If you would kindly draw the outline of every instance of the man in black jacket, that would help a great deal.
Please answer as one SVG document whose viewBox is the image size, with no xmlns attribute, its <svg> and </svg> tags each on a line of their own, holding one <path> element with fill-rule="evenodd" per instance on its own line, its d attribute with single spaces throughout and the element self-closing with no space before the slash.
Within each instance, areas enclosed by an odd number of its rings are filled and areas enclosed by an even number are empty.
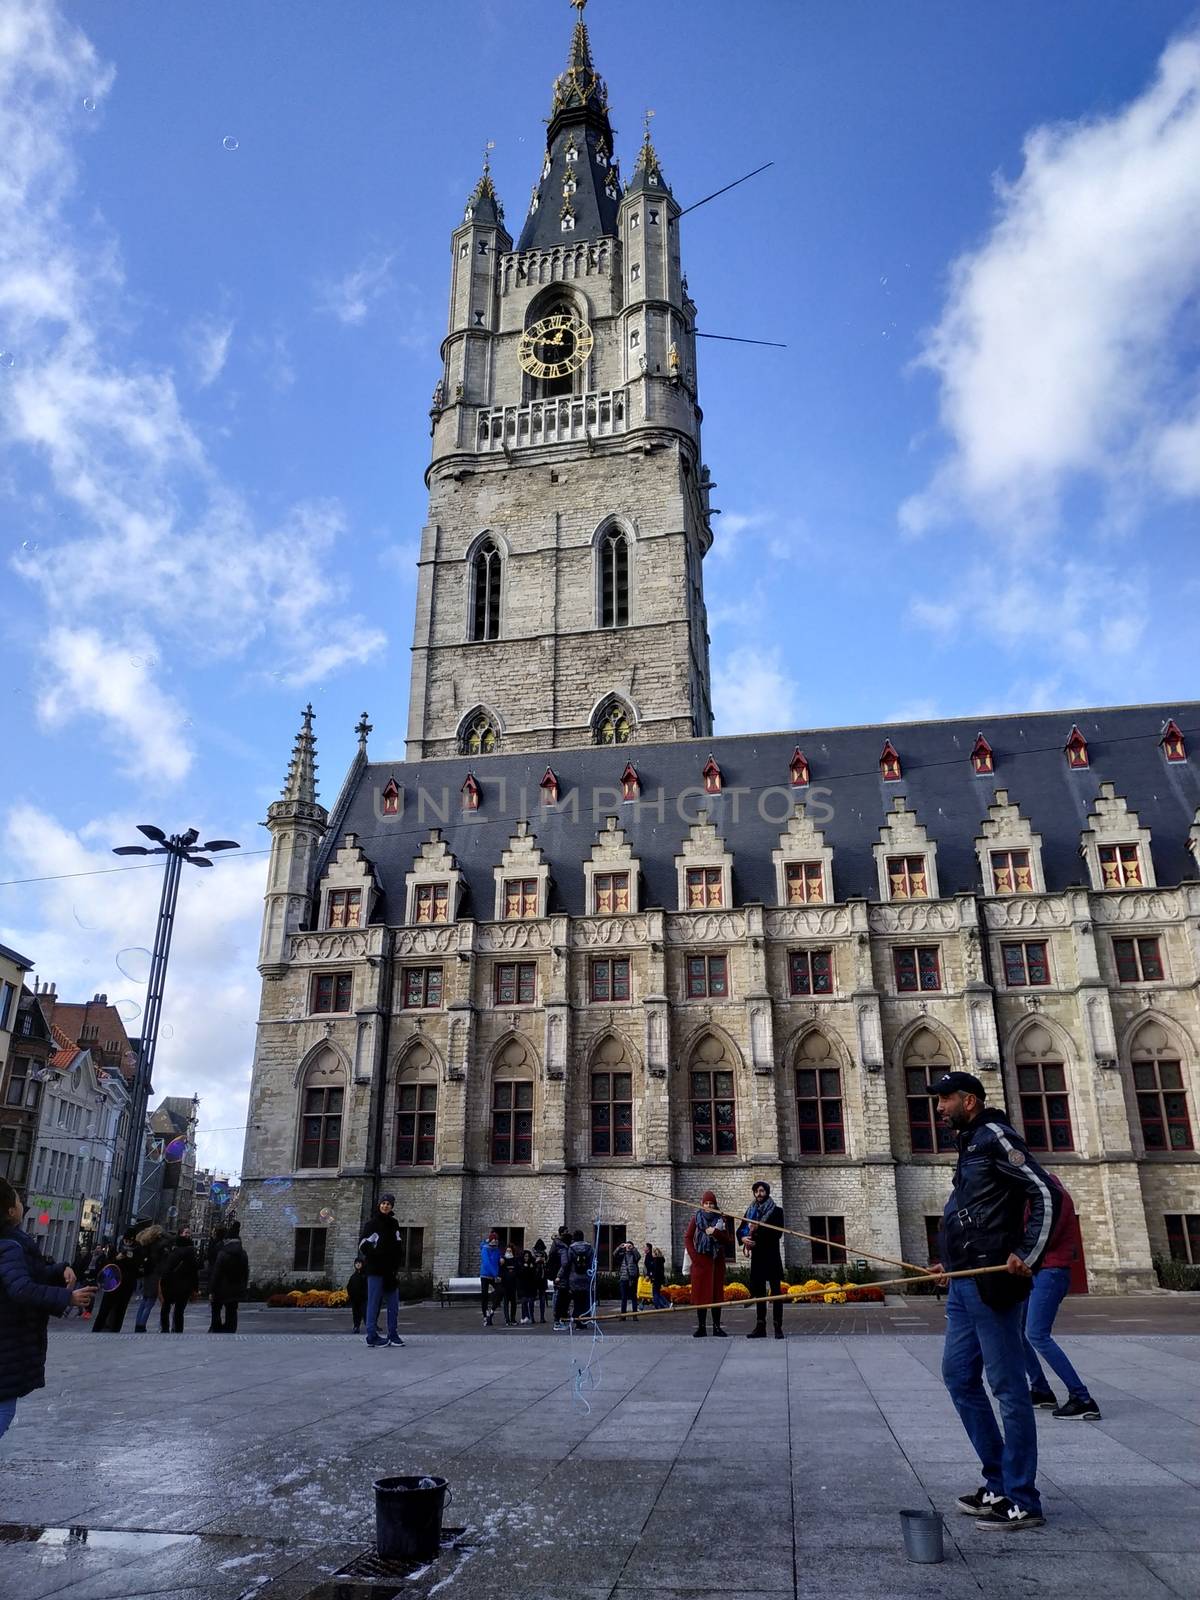
<svg viewBox="0 0 1200 1600">
<path fill-rule="evenodd" d="M 249 1265 L 246 1253 L 240 1239 L 240 1222 L 234 1218 L 225 1228 L 224 1237 L 210 1269 L 209 1294 L 212 1311 L 209 1332 L 237 1332 L 238 1300 L 244 1295 L 249 1283 Z"/>
<path fill-rule="evenodd" d="M 781 1296 L 783 1270 L 781 1248 L 785 1218 L 781 1206 L 771 1198 L 770 1183 L 760 1179 L 753 1185 L 752 1202 L 736 1235 L 750 1258 L 750 1294 L 756 1301 L 756 1326 L 746 1336 L 752 1339 L 765 1339 L 767 1304 L 760 1296 Z M 784 1301 L 776 1297 L 771 1304 L 775 1340 L 784 1340 L 783 1321 Z"/>
<path fill-rule="evenodd" d="M 984 1487 L 959 1497 L 958 1508 L 983 1528 L 1017 1530 L 1044 1525 L 1036 1483 L 1037 1453 L 1036 1423 L 1025 1373 L 1021 1309 L 1053 1228 L 1057 1203 L 1050 1181 L 1001 1112 L 985 1106 L 985 1086 L 971 1074 L 953 1070 L 932 1084 L 939 1116 L 957 1131 L 958 1158 L 941 1228 L 940 1266 L 949 1271 L 995 1266 L 1006 1270 L 949 1281 L 942 1377 L 983 1467 Z M 984 1371 L 1002 1412 L 1003 1437 L 982 1382 Z"/>
<path fill-rule="evenodd" d="M 381 1197 L 370 1224 L 370 1231 L 360 1242 L 358 1252 L 366 1264 L 368 1292 L 366 1344 L 372 1348 L 384 1345 L 402 1347 L 404 1342 L 398 1333 L 398 1273 L 403 1263 L 398 1224 L 394 1215 L 395 1195 L 386 1192 Z M 386 1301 L 387 1338 L 380 1338 L 378 1328 L 379 1310 Z"/>
</svg>

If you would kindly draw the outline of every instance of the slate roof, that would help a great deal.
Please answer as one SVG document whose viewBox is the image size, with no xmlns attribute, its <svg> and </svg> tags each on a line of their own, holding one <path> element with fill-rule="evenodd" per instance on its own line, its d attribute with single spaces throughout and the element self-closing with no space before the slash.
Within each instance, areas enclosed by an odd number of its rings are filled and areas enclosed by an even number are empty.
<svg viewBox="0 0 1200 1600">
<path fill-rule="evenodd" d="M 936 848 L 940 893 L 982 892 L 974 843 L 996 791 L 1003 788 L 1041 838 L 1046 887 L 1051 892 L 1089 881 L 1078 847 L 1102 783 L 1108 781 L 1150 831 L 1157 883 L 1174 884 L 1200 875 L 1186 843 L 1200 803 L 1200 701 L 1164 704 L 797 731 L 673 742 L 390 763 L 356 760 L 324 841 L 320 870 L 350 831 L 375 867 L 383 896 L 371 920 L 399 923 L 404 915 L 404 879 L 430 829 L 438 826 L 465 877 L 466 895 L 459 915 L 487 920 L 494 914 L 494 870 L 523 814 L 551 866 L 550 912 L 585 913 L 583 868 L 607 815 L 616 815 L 642 867 L 642 907 L 678 908 L 676 857 L 698 811 L 705 810 L 732 853 L 734 904 L 777 902 L 772 858 L 794 800 L 802 799 L 832 847 L 835 897 L 879 899 L 873 848 L 897 795 L 904 795 Z M 1169 764 L 1159 744 L 1163 725 L 1173 717 L 1188 742 L 1188 761 Z M 1090 767 L 1072 771 L 1062 750 L 1075 724 L 1088 742 Z M 969 757 L 981 731 L 993 749 L 995 772 L 976 776 Z M 903 764 L 901 781 L 882 780 L 878 756 L 890 738 Z M 629 760 L 641 780 L 641 803 L 620 802 L 620 775 Z M 724 793 L 703 795 L 700 775 L 710 753 L 722 769 Z M 797 746 L 810 762 L 809 787 L 791 789 L 788 765 Z M 559 808 L 543 811 L 539 786 L 549 763 L 559 781 Z M 470 770 L 483 791 L 478 812 L 462 812 L 460 789 Z M 384 817 L 379 795 L 393 776 L 402 791 L 400 815 Z"/>
</svg>

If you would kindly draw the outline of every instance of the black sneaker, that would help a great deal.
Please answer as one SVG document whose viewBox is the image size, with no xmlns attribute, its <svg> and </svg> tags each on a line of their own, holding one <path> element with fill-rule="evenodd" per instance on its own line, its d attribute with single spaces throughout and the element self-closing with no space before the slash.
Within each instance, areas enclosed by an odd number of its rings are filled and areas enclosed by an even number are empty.
<svg viewBox="0 0 1200 1600">
<path fill-rule="evenodd" d="M 718 1326 L 713 1328 L 713 1336 L 723 1338 L 728 1337 L 728 1333 L 722 1328 Z"/>
<path fill-rule="evenodd" d="M 1045 1519 L 1041 1512 L 1033 1512 L 1020 1507 L 1006 1499 L 1002 1499 L 998 1504 L 985 1514 L 977 1518 L 975 1527 L 995 1531 L 1018 1531 L 1044 1526 Z"/>
<path fill-rule="evenodd" d="M 1049 1390 L 1031 1389 L 1030 1398 L 1032 1404 L 1035 1408 L 1054 1409 L 1058 1404 L 1055 1394 Z"/>
<path fill-rule="evenodd" d="M 389 1337 L 386 1341 L 387 1347 L 404 1347 L 405 1341 L 398 1336 L 394 1337 Z"/>
<path fill-rule="evenodd" d="M 995 1493 L 984 1486 L 970 1494 L 959 1495 L 956 1503 L 958 1510 L 965 1515 L 980 1516 L 990 1513 L 996 1507 L 1009 1504 L 1004 1497 Z"/>
<path fill-rule="evenodd" d="M 785 1340 L 785 1334 L 782 1328 L 776 1328 L 774 1334 L 775 1340 Z"/>
<path fill-rule="evenodd" d="M 1102 1414 L 1096 1402 L 1089 1397 L 1085 1399 L 1070 1398 L 1062 1405 L 1055 1408 L 1052 1414 L 1057 1418 L 1092 1420 L 1101 1420 Z"/>
<path fill-rule="evenodd" d="M 765 1326 L 757 1326 L 745 1335 L 749 1339 L 764 1339 L 767 1337 Z"/>
<path fill-rule="evenodd" d="M 693 1331 L 692 1338 L 706 1338 L 706 1330 L 703 1328 L 698 1328 Z"/>
</svg>

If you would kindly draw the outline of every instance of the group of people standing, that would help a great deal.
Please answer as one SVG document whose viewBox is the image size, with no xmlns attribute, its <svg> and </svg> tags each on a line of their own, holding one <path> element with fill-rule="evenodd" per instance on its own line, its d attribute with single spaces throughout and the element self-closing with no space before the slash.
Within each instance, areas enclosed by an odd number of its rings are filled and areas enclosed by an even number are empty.
<svg viewBox="0 0 1200 1600">
<path fill-rule="evenodd" d="M 130 1304 L 137 1293 L 134 1332 L 147 1333 L 151 1317 L 157 1309 L 160 1332 L 182 1333 L 187 1306 L 201 1287 L 202 1262 L 187 1225 L 173 1235 L 157 1224 L 127 1229 L 118 1243 L 99 1247 L 77 1273 L 94 1283 L 109 1269 L 116 1268 L 117 1280 L 114 1286 L 103 1290 L 92 1321 L 93 1333 L 120 1333 Z M 249 1285 L 249 1262 L 240 1238 L 240 1223 L 235 1219 L 215 1227 L 208 1243 L 204 1265 L 211 1312 L 209 1333 L 236 1333 L 239 1303 Z"/>
</svg>

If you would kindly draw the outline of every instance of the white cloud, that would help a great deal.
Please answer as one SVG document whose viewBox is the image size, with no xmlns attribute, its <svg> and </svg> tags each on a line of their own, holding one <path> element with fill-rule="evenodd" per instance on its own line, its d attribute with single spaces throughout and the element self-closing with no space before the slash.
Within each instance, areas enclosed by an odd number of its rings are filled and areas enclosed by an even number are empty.
<svg viewBox="0 0 1200 1600">
<path fill-rule="evenodd" d="M 13 563 L 56 613 L 88 620 L 82 635 L 46 628 L 40 658 L 42 715 L 53 721 L 88 714 L 160 778 L 186 772 L 185 717 L 160 680 L 138 693 L 152 702 L 160 730 L 151 743 L 131 709 L 135 696 L 121 662 L 148 637 L 159 655 L 178 650 L 198 659 L 239 656 L 258 645 L 288 672 L 300 670 L 315 617 L 328 633 L 357 641 L 343 659 L 360 663 L 382 645 L 382 635 L 343 613 L 344 585 L 330 556 L 346 525 L 338 506 L 320 503 L 296 505 L 265 529 L 237 490 L 221 481 L 185 413 L 169 369 L 117 359 L 127 317 L 119 251 L 101 223 L 78 224 L 71 133 L 84 97 L 97 100 L 112 82 L 83 33 L 49 0 L 13 0 L 0 19 L 0 240 L 0 307 L 16 362 L 0 389 L 0 439 L 45 469 L 54 492 L 71 505 L 74 534 Z M 202 352 L 201 380 L 214 381 L 227 353 L 231 329 L 215 322 Z"/>
<path fill-rule="evenodd" d="M 197 320 L 187 331 L 184 342 L 193 366 L 196 382 L 202 388 L 209 387 L 219 378 L 225 367 L 231 346 L 234 324 L 231 319 L 212 317 Z"/>
<path fill-rule="evenodd" d="M 168 1094 L 201 1096 L 200 1162 L 236 1173 L 240 1165 L 258 1004 L 257 949 L 266 866 L 266 855 L 242 857 L 229 853 L 211 871 L 189 870 L 182 881 L 163 1009 L 151 1105 Z M 135 1034 L 145 1000 L 144 959 L 119 953 L 152 946 L 161 880 L 159 870 L 113 871 L 112 844 L 137 841 L 136 821 L 154 820 L 137 814 L 99 818 L 73 833 L 53 815 L 31 806 L 16 806 L 6 814 L 0 836 L 4 878 L 74 873 L 98 875 L 0 889 L 0 939 L 32 957 L 40 980 L 54 980 L 61 998 L 76 1001 L 102 991 L 130 1017 L 127 1026 Z M 226 816 L 210 820 L 190 815 L 181 821 L 257 845 L 258 829 Z"/>
<path fill-rule="evenodd" d="M 391 267 L 393 257 L 371 253 L 356 267 L 342 276 L 321 286 L 318 298 L 318 307 L 347 326 L 358 326 L 366 321 L 372 309 L 392 286 Z"/>
<path fill-rule="evenodd" d="M 919 359 L 940 382 L 940 415 L 952 448 L 925 490 L 904 504 L 900 520 L 915 533 L 963 512 L 1012 536 L 1053 528 L 1064 493 L 1080 478 L 1100 486 L 1123 516 L 1158 489 L 1181 495 L 1198 494 L 1196 376 L 1185 367 L 1186 331 L 1200 285 L 1200 37 L 1186 37 L 1167 47 L 1152 84 L 1114 115 L 1034 130 L 1025 141 L 1023 170 L 1013 182 L 997 179 L 997 217 L 984 243 L 954 263 L 946 306 Z"/>
<path fill-rule="evenodd" d="M 761 649 L 747 646 L 732 651 L 716 667 L 713 678 L 714 722 L 722 735 L 787 728 L 797 726 L 798 687 L 785 670 L 779 648 Z"/>
</svg>

